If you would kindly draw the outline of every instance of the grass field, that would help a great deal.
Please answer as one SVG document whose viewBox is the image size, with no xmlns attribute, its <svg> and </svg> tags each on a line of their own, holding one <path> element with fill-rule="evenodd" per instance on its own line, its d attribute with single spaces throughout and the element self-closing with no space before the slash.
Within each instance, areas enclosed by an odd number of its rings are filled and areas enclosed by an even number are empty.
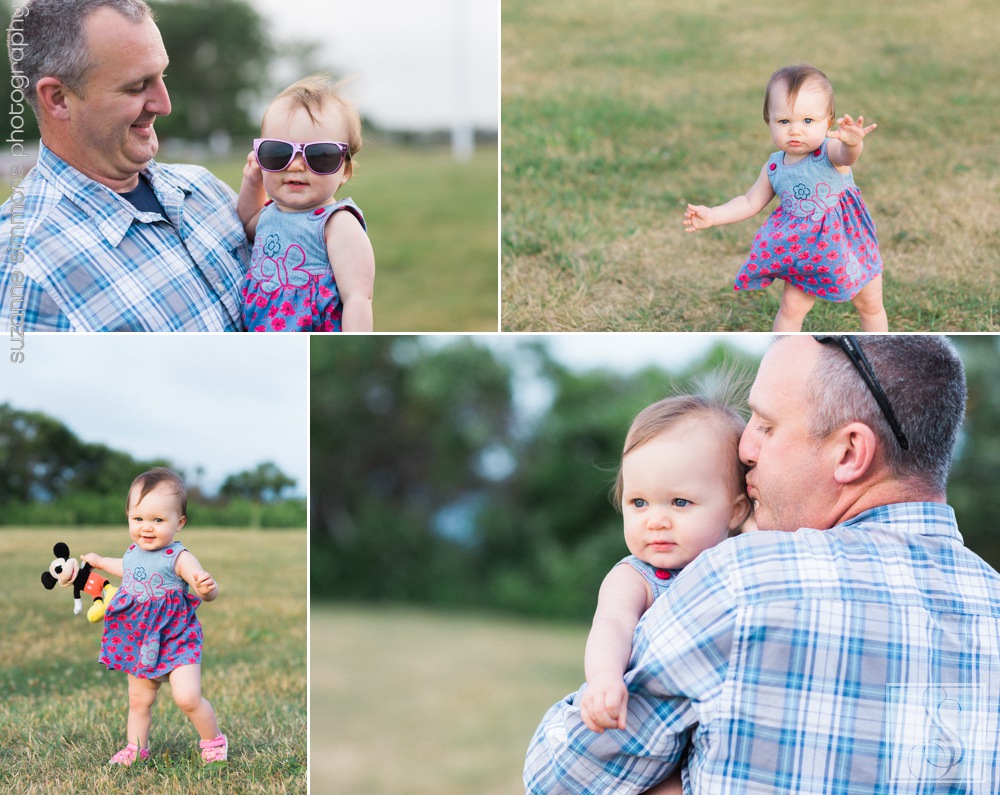
<svg viewBox="0 0 1000 795">
<path fill-rule="evenodd" d="M 735 294 L 731 286 L 756 230 L 774 207 L 743 223 L 686 235 L 681 219 L 687 202 L 714 205 L 747 191 L 774 147 L 760 113 L 766 79 L 777 67 L 799 61 L 813 62 L 831 76 L 839 110 L 879 123 L 854 171 L 877 226 L 885 268 L 885 299 L 891 330 L 996 331 L 1000 328 L 1000 160 L 993 120 L 1000 98 L 1000 63 L 995 56 L 997 20 L 994 0 L 916 0 L 906 4 L 845 0 L 839 3 L 713 0 L 693 5 L 671 0 L 629 0 L 611 5 L 593 0 L 557 0 L 542 4 L 519 0 L 502 3 L 502 326 L 504 330 L 770 330 L 782 283 L 757 293 Z M 803 330 L 858 330 L 858 319 L 851 305 L 818 301 Z"/>
<path fill-rule="evenodd" d="M 524 791 L 521 774 L 528 743 L 546 708 L 581 684 L 586 627 L 523 622 L 480 616 L 447 615 L 414 610 L 320 606 L 313 604 L 311 615 L 310 783 L 312 795 L 516 795 Z"/>
<path fill-rule="evenodd" d="M 498 331 L 498 274 L 497 147 L 480 146 L 471 162 L 457 162 L 446 148 L 401 147 L 371 141 L 360 153 L 354 178 L 340 192 L 341 197 L 352 196 L 364 213 L 376 260 L 374 311 L 376 332 L 447 332 Z M 245 155 L 204 165 L 238 191 Z M 9 179 L 0 180 L 0 202 L 10 194 Z"/>
<path fill-rule="evenodd" d="M 205 635 L 202 693 L 211 702 L 230 741 L 229 763 L 206 768 L 199 758 L 196 732 L 163 687 L 154 706 L 150 761 L 128 769 L 107 767 L 108 758 L 123 745 L 128 701 L 126 677 L 97 664 L 102 628 L 72 614 L 72 591 L 44 589 L 38 579 L 51 560 L 53 542 L 65 539 L 75 556 L 93 551 L 106 555 L 121 555 L 129 539 L 125 529 L 0 529 L 0 551 L 9 569 L 0 593 L 4 607 L 0 639 L 0 791 L 23 793 L 152 793 L 168 795 L 196 792 L 229 793 L 306 793 L 307 783 L 306 632 L 306 535 L 304 530 L 268 531 L 185 529 L 180 537 L 220 583 L 220 598 L 198 608 Z"/>
</svg>

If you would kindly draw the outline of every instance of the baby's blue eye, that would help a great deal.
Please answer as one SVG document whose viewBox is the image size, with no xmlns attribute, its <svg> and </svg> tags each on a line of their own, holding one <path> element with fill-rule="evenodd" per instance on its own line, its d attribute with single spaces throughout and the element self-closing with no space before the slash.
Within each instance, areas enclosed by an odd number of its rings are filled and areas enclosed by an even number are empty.
<svg viewBox="0 0 1000 795">
<path fill-rule="evenodd" d="M 807 118 L 803 121 L 807 124 L 811 124 L 813 120 L 814 119 L 808 118 Z"/>
</svg>

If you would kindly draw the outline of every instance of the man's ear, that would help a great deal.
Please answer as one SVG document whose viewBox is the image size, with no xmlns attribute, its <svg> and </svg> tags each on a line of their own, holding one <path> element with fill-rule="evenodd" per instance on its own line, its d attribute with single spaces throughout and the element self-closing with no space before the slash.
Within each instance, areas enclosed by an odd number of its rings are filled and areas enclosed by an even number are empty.
<svg viewBox="0 0 1000 795">
<path fill-rule="evenodd" d="M 875 460 L 877 448 L 877 435 L 868 425 L 858 422 L 851 422 L 836 433 L 834 443 L 838 456 L 833 473 L 835 481 L 843 485 L 852 483 L 864 477 L 870 470 Z"/>
<path fill-rule="evenodd" d="M 36 91 L 40 107 L 49 115 L 57 119 L 64 120 L 69 118 L 69 110 L 68 95 L 72 93 L 62 81 L 55 77 L 47 76 L 39 79 L 36 85 Z"/>
</svg>

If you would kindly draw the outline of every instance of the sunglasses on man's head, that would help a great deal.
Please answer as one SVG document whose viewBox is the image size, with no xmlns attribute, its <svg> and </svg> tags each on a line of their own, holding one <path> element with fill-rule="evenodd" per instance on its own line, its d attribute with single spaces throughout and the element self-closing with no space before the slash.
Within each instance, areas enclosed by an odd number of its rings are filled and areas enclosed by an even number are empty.
<svg viewBox="0 0 1000 795">
<path fill-rule="evenodd" d="M 305 143 L 295 143 L 278 139 L 254 139 L 254 151 L 256 159 L 262 170 L 270 172 L 279 172 L 285 170 L 293 161 L 297 153 L 302 152 L 307 168 L 318 175 L 328 175 L 336 173 L 350 157 L 350 146 L 345 143 L 324 141 Z"/>
<path fill-rule="evenodd" d="M 906 451 L 909 446 L 908 441 L 898 421 L 891 405 L 857 339 L 851 335 L 813 335 L 814 339 L 821 344 L 833 344 L 845 353 L 862 378 L 885 417 L 901 448 Z"/>
</svg>

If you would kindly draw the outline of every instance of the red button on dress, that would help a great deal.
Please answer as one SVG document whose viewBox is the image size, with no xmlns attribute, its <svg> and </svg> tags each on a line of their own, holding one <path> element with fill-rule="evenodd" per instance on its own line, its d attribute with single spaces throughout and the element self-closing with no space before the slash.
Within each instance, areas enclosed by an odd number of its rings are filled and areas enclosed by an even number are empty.
<svg viewBox="0 0 1000 795">
<path fill-rule="evenodd" d="M 770 170 L 772 171 L 776 170 L 776 165 L 775 163 L 771 163 L 769 167 Z"/>
<path fill-rule="evenodd" d="M 669 579 L 673 576 L 671 572 L 667 570 L 661 569 L 655 569 L 655 575 L 658 579 L 665 580 Z"/>
</svg>

